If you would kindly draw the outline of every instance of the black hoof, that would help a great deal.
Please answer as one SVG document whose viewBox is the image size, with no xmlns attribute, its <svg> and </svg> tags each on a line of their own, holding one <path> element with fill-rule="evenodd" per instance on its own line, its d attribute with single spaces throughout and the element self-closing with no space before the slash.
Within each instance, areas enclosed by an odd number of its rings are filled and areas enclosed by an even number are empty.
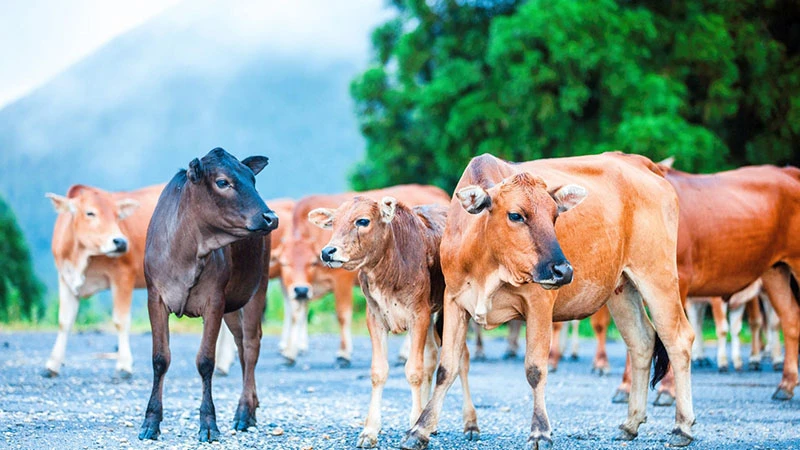
<svg viewBox="0 0 800 450">
<path fill-rule="evenodd" d="M 115 374 L 114 380 L 117 381 L 127 381 L 132 379 L 134 375 L 130 372 L 125 370 L 117 370 Z"/>
<path fill-rule="evenodd" d="M 154 440 L 158 440 L 160 433 L 160 424 L 158 423 L 149 422 L 145 421 L 142 426 L 138 438 L 140 440 L 147 440 L 145 439 Z"/>
<path fill-rule="evenodd" d="M 401 367 L 405 365 L 407 361 L 407 358 L 402 357 L 398 357 L 394 365 L 396 367 Z"/>
<path fill-rule="evenodd" d="M 668 443 L 670 447 L 685 447 L 689 445 L 693 441 L 693 437 L 676 428 L 672 432 Z"/>
<path fill-rule="evenodd" d="M 622 389 L 618 389 L 612 398 L 612 403 L 622 404 L 626 404 L 629 402 L 629 398 L 630 394 Z"/>
<path fill-rule="evenodd" d="M 613 439 L 619 441 L 631 441 L 637 437 L 639 433 L 632 433 L 627 430 L 621 425 L 619 428 L 620 429 L 619 433 L 616 434 Z"/>
<path fill-rule="evenodd" d="M 727 373 L 729 370 L 728 366 L 726 365 L 722 366 L 719 366 L 718 369 L 719 373 Z"/>
<path fill-rule="evenodd" d="M 552 365 L 548 364 L 548 373 L 556 373 L 558 368 L 557 365 Z"/>
<path fill-rule="evenodd" d="M 653 402 L 654 406 L 663 406 L 665 407 L 674 405 L 675 399 L 670 393 L 664 391 L 658 393 L 656 398 Z"/>
<path fill-rule="evenodd" d="M 510 350 L 506 350 L 502 357 L 503 360 L 510 360 L 515 359 L 517 358 L 517 354 L 515 351 L 508 349 Z"/>
<path fill-rule="evenodd" d="M 487 359 L 484 353 L 477 353 L 470 359 L 474 362 L 483 362 L 487 361 Z"/>
<path fill-rule="evenodd" d="M 552 440 L 544 437 L 537 438 L 539 439 L 533 438 L 529 438 L 524 449 L 529 450 L 547 450 L 551 449 L 553 445 Z"/>
<path fill-rule="evenodd" d="M 289 358 L 285 356 L 283 358 L 283 365 L 287 367 L 292 367 L 296 365 L 296 360 L 294 359 Z"/>
<path fill-rule="evenodd" d="M 480 432 L 478 427 L 476 424 L 466 425 L 464 431 L 464 436 L 467 441 L 478 441 L 480 438 Z"/>
<path fill-rule="evenodd" d="M 776 372 L 782 372 L 783 370 L 783 362 L 779 362 L 777 363 L 773 363 L 773 370 Z"/>
<path fill-rule="evenodd" d="M 40 373 L 41 376 L 45 378 L 55 378 L 59 376 L 59 373 L 51 370 L 49 369 L 43 369 Z"/>
<path fill-rule="evenodd" d="M 593 367 L 591 371 L 592 374 L 596 374 L 598 376 L 602 377 L 607 375 L 610 374 L 610 368 L 605 366 L 601 366 L 599 367 Z"/>
<path fill-rule="evenodd" d="M 779 387 L 772 396 L 772 399 L 775 400 L 785 401 L 789 400 L 793 398 L 793 393 L 781 387 Z"/>
<path fill-rule="evenodd" d="M 400 442 L 400 448 L 404 450 L 423 450 L 427 448 L 428 443 L 428 439 L 414 432 L 408 432 L 405 438 Z"/>
<path fill-rule="evenodd" d="M 753 371 L 761 371 L 761 363 L 758 361 L 750 361 L 748 365 L 748 370 Z"/>
<path fill-rule="evenodd" d="M 335 366 L 336 368 L 343 369 L 351 367 L 351 362 L 350 360 L 343 357 L 337 357 L 336 359 Z"/>
<path fill-rule="evenodd" d="M 579 358 L 578 354 L 573 354 L 569 356 L 570 361 L 578 361 L 579 359 Z"/>
<path fill-rule="evenodd" d="M 219 441 L 220 433 L 215 424 L 212 424 L 211 427 L 201 426 L 201 427 L 198 433 L 198 438 L 200 442 L 212 442 Z"/>
<path fill-rule="evenodd" d="M 237 411 L 234 418 L 233 423 L 233 429 L 236 431 L 247 431 L 250 427 L 254 427 L 257 425 L 257 421 L 255 415 L 250 413 L 247 407 L 242 408 L 240 407 Z"/>
</svg>

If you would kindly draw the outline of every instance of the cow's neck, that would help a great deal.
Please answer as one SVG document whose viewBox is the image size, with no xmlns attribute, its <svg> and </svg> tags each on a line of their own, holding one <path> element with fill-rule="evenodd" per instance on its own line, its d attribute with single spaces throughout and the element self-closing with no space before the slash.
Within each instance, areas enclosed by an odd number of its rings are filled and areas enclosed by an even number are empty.
<svg viewBox="0 0 800 450">
<path fill-rule="evenodd" d="M 373 252 L 374 258 L 366 263 L 362 269 L 367 273 L 371 283 L 386 288 L 398 290 L 406 286 L 414 279 L 417 272 L 427 269 L 425 242 L 418 232 L 417 224 L 413 222 L 414 217 L 406 217 L 410 213 L 398 210 L 394 219 L 389 225 L 389 230 L 384 241 L 385 245 L 379 251 Z"/>
</svg>

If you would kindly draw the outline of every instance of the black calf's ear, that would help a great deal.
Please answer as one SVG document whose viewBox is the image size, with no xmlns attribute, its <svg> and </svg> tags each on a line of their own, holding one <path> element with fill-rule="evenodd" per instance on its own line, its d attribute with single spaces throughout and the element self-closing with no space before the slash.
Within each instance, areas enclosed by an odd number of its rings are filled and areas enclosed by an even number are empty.
<svg viewBox="0 0 800 450">
<path fill-rule="evenodd" d="M 194 158 L 189 164 L 189 168 L 187 172 L 187 176 L 192 183 L 198 183 L 202 178 L 202 165 L 198 158 Z"/>
<path fill-rule="evenodd" d="M 252 156 L 242 160 L 242 164 L 248 166 L 253 172 L 256 175 L 266 166 L 268 165 L 268 158 L 263 156 Z"/>
</svg>

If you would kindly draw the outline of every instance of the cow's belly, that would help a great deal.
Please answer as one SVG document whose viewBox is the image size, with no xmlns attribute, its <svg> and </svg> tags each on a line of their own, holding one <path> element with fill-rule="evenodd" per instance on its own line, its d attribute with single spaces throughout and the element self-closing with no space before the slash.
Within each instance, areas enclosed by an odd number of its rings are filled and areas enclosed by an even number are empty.
<svg viewBox="0 0 800 450">
<path fill-rule="evenodd" d="M 86 272 L 83 284 L 78 289 L 78 296 L 81 298 L 89 297 L 99 292 L 110 288 L 110 282 L 106 274 L 89 271 Z"/>
<path fill-rule="evenodd" d="M 368 305 L 373 314 L 381 321 L 387 330 L 395 334 L 407 331 L 413 322 L 414 318 L 414 313 L 409 306 L 404 304 L 402 299 L 384 295 L 379 291 L 373 289 L 370 293 L 371 298 Z"/>
</svg>

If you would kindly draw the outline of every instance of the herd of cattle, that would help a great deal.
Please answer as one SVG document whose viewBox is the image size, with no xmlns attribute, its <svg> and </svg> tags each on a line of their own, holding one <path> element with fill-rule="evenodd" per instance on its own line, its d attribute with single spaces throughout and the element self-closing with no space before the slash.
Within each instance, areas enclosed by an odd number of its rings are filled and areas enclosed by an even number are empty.
<svg viewBox="0 0 800 450">
<path fill-rule="evenodd" d="M 113 296 L 113 319 L 119 333 L 118 373 L 130 377 L 133 363 L 128 339 L 132 290 L 147 287 L 153 346 L 154 384 L 139 439 L 158 439 L 161 430 L 163 378 L 170 364 L 168 314 L 204 318 L 202 341 L 196 363 L 203 382 L 199 440 L 212 441 L 220 439 L 210 387 L 214 368 L 226 373 L 237 348 L 245 383 L 234 420 L 234 430 L 245 430 L 256 424 L 257 399 L 254 372 L 259 350 L 268 279 L 280 279 L 285 313 L 280 350 L 291 365 L 308 346 L 308 302 L 332 292 L 341 333 L 337 365 L 349 366 L 352 351 L 351 330 L 354 286 L 360 286 L 367 301 L 367 324 L 372 344 L 372 397 L 358 447 L 376 447 L 381 426 L 381 397 L 388 374 L 387 333 L 407 332 L 405 373 L 412 392 L 408 432 L 400 445 L 407 449 L 424 449 L 436 427 L 446 393 L 458 375 L 462 384 L 465 439 L 477 439 L 480 430 L 468 387 L 469 353 L 466 342 L 469 319 L 487 330 L 510 322 L 509 355 L 516 355 L 521 322 L 525 322 L 524 367 L 533 395 L 533 414 L 527 448 L 544 448 L 552 443 L 544 393 L 548 371 L 556 368 L 562 349 L 559 323 L 590 317 L 599 342 L 593 369 L 608 372 L 604 338 L 612 316 L 629 350 L 624 380 L 613 399 L 630 405 L 618 438 L 632 440 L 644 421 L 651 364 L 655 366 L 651 386 L 662 380 L 657 403 L 677 406 L 670 446 L 690 445 L 694 420 L 690 371 L 693 358 L 702 358 L 702 310 L 710 302 L 722 346 L 716 362 L 727 370 L 725 309 L 730 309 L 734 368 L 743 367 L 737 338 L 745 310 L 753 333 L 752 367 L 758 364 L 763 346 L 758 327 L 767 322 L 767 349 L 774 364 L 782 363 L 778 325 L 783 329 L 785 356 L 782 379 L 773 399 L 789 400 L 798 381 L 800 243 L 791 234 L 800 228 L 800 169 L 759 166 L 708 175 L 687 174 L 639 156 L 620 153 L 509 163 L 490 155 L 475 156 L 464 171 L 452 197 L 434 186 L 406 185 L 365 192 L 309 196 L 297 201 L 275 200 L 265 203 L 255 189 L 255 177 L 268 163 L 258 155 L 240 161 L 221 149 L 215 149 L 177 174 L 168 184 L 117 194 L 77 184 L 64 195 L 47 194 L 59 213 L 51 243 L 59 275 L 59 334 L 43 375 L 57 376 L 64 360 L 67 337 L 77 315 L 79 299 L 110 288 Z"/>
</svg>

